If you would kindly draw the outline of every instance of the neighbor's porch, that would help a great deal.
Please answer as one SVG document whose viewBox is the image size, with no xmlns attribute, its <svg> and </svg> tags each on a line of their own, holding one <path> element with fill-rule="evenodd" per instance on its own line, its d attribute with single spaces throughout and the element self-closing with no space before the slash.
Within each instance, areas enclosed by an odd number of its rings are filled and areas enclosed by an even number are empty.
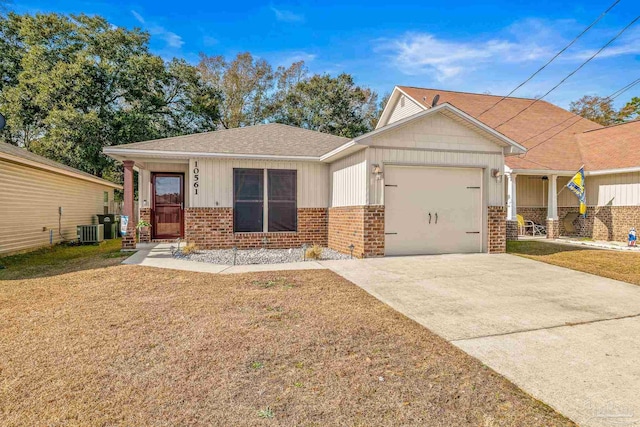
<svg viewBox="0 0 640 427">
<path fill-rule="evenodd" d="M 506 190 L 508 233 L 508 240 L 515 240 L 520 236 L 555 238 L 562 236 L 579 236 L 585 233 L 583 225 L 578 216 L 579 203 L 577 197 L 565 187 L 574 174 L 532 174 L 516 173 L 512 171 L 506 173 Z"/>
</svg>

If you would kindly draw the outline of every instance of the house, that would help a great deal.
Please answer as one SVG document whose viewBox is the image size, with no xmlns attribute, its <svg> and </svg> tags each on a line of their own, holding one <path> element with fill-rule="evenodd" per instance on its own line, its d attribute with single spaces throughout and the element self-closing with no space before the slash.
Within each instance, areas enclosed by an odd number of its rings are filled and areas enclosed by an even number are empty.
<svg viewBox="0 0 640 427">
<path fill-rule="evenodd" d="M 576 115 L 545 101 L 522 98 L 504 98 L 498 96 L 408 87 L 396 87 L 377 125 L 383 127 L 394 121 L 430 109 L 434 96 L 439 95 L 439 102 L 450 103 L 490 127 L 527 148 L 527 153 L 505 158 L 509 238 L 517 238 L 517 214 L 538 224 L 546 224 L 547 236 L 572 235 L 597 239 L 625 241 L 631 227 L 640 227 L 640 121 L 605 127 Z M 584 165 L 587 209 L 586 219 L 578 215 L 578 198 L 564 187 L 581 166 Z"/>
<path fill-rule="evenodd" d="M 8 254 L 75 239 L 77 225 L 91 224 L 96 214 L 105 213 L 114 196 L 114 189 L 121 189 L 121 186 L 48 159 L 12 145 L 0 142 L 0 254 Z"/>
<path fill-rule="evenodd" d="M 152 223 L 151 235 L 141 235 L 141 241 L 182 238 L 202 248 L 285 248 L 315 243 L 360 257 L 391 255 L 486 252 L 504 252 L 506 237 L 517 238 L 516 213 L 549 225 L 551 237 L 563 232 L 562 215 L 578 210 L 577 199 L 571 193 L 558 191 L 584 163 L 586 168 L 590 216 L 574 220 L 578 234 L 615 238 L 638 214 L 640 166 L 625 150 L 640 150 L 635 123 L 605 128 L 543 101 L 396 86 L 375 130 L 352 140 L 280 124 L 267 124 L 142 142 L 105 148 L 103 152 L 125 164 L 125 212 L 133 213 L 133 171 L 138 171 L 140 217 Z M 135 246 L 132 231 L 122 245 L 128 248 Z"/>
<path fill-rule="evenodd" d="M 466 252 L 502 252 L 505 248 L 505 193 L 501 175 L 506 157 L 525 153 L 524 147 L 450 104 L 444 103 L 386 125 L 352 140 L 279 124 L 267 124 L 136 143 L 105 148 L 103 152 L 125 164 L 125 213 L 133 214 L 133 171 L 138 170 L 140 218 L 150 221 L 152 235 L 141 236 L 142 241 L 182 238 L 203 248 L 259 247 L 284 248 L 315 243 L 360 257 L 407 254 Z M 135 245 L 132 230 L 122 244 L 127 248 Z"/>
</svg>

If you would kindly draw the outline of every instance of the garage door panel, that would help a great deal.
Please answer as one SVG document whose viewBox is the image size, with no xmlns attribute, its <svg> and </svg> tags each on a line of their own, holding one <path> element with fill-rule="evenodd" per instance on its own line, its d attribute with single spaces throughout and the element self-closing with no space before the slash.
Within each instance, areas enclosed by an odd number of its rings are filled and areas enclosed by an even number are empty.
<svg viewBox="0 0 640 427">
<path fill-rule="evenodd" d="M 387 166 L 385 170 L 385 254 L 392 255 L 481 252 L 482 248 L 482 170 L 478 169 Z"/>
</svg>

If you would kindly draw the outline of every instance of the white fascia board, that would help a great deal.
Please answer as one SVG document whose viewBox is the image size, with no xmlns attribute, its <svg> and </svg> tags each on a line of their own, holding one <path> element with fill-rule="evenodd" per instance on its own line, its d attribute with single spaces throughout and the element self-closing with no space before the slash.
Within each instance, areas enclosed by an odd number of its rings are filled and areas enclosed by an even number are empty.
<svg viewBox="0 0 640 427">
<path fill-rule="evenodd" d="M 523 146 L 490 127 L 450 104 L 446 103 L 441 104 L 397 121 L 360 136 L 352 140 L 355 142 L 359 142 L 365 139 L 401 126 L 411 121 L 425 117 L 429 115 L 438 113 L 442 110 L 447 110 L 457 115 L 463 119 L 482 129 L 505 143 L 506 146 L 510 146 L 516 149 L 515 154 L 524 154 L 528 150 Z"/>
<path fill-rule="evenodd" d="M 352 140 L 333 150 L 325 154 L 320 157 L 320 161 L 329 163 L 343 156 L 362 148 L 367 148 L 360 144 L 359 144 Z"/>
<path fill-rule="evenodd" d="M 405 96 L 411 100 L 424 110 L 428 109 L 419 102 L 405 92 L 397 86 L 395 86 L 390 97 L 385 106 L 381 114 L 378 122 L 376 126 L 376 129 L 382 128 L 388 124 L 388 120 L 391 113 L 393 109 L 397 104 L 401 95 Z"/>
<path fill-rule="evenodd" d="M 11 155 L 10 154 L 0 153 L 0 158 L 5 159 L 13 163 L 21 164 L 43 170 L 83 180 L 114 188 L 115 189 L 123 189 L 121 185 L 108 181 L 98 177 L 87 176 L 81 173 L 77 173 L 64 169 L 41 163 L 20 157 Z"/>
<path fill-rule="evenodd" d="M 542 170 L 526 169 L 514 169 L 511 173 L 523 175 L 548 175 L 571 176 L 575 175 L 578 170 L 548 170 L 540 169 Z M 614 169 L 598 170 L 593 171 L 585 170 L 585 176 L 595 176 L 613 174 L 622 174 L 627 173 L 640 172 L 640 166 L 635 167 Z"/>
<path fill-rule="evenodd" d="M 314 156 L 292 156 L 270 155 L 248 154 L 214 153 L 199 152 L 173 151 L 147 150 L 110 148 L 106 148 L 102 151 L 108 155 L 117 159 L 129 156 L 145 156 L 157 158 L 232 158 L 245 159 L 268 160 L 306 161 L 320 161 L 320 157 Z"/>
<path fill-rule="evenodd" d="M 612 174 L 622 174 L 627 173 L 640 172 L 640 166 L 636 166 L 634 167 L 614 169 L 607 169 L 591 171 L 585 171 L 585 175 L 592 175 L 592 176 Z"/>
</svg>

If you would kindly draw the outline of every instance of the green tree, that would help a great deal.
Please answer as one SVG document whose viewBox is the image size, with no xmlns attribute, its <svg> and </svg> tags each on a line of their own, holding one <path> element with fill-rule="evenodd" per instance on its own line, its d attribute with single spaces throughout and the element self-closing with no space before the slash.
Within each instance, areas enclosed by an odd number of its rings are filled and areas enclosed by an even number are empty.
<svg viewBox="0 0 640 427">
<path fill-rule="evenodd" d="M 201 53 L 198 68 L 206 82 L 221 94 L 221 113 L 219 117 L 219 125 L 227 129 L 258 124 L 266 121 L 271 103 L 270 95 L 273 89 L 275 81 L 275 75 L 270 64 L 263 59 L 256 59 L 248 51 L 237 55 L 232 61 L 228 61 L 222 56 L 208 56 Z"/>
<path fill-rule="evenodd" d="M 612 99 L 596 96 L 585 95 L 577 101 L 571 102 L 569 110 L 573 113 L 600 124 L 606 126 L 616 123 L 618 116 L 618 114 L 613 105 Z"/>
<path fill-rule="evenodd" d="M 213 129 L 218 119 L 220 97 L 215 89 L 204 82 L 198 70 L 182 60 L 174 60 L 168 63 L 148 51 L 149 34 L 137 29 L 131 30 L 112 26 L 104 18 L 84 15 L 67 16 L 56 14 L 21 15 L 10 13 L 5 17 L 0 17 L 0 48 L 4 54 L 0 57 L 0 108 L 7 118 L 7 129 L 0 136 L 3 140 L 96 175 L 118 178 L 114 162 L 102 154 L 102 147 L 149 139 Z"/>
<path fill-rule="evenodd" d="M 627 104 L 620 109 L 619 114 L 619 121 L 629 121 L 636 120 L 640 119 L 640 97 L 633 97 Z"/>
<path fill-rule="evenodd" d="M 274 120 L 278 122 L 351 138 L 367 132 L 373 129 L 377 120 L 379 112 L 376 93 L 368 88 L 357 86 L 351 75 L 344 73 L 334 78 L 329 75 L 315 75 L 310 78 L 301 80 L 288 90 L 274 109 Z"/>
</svg>

